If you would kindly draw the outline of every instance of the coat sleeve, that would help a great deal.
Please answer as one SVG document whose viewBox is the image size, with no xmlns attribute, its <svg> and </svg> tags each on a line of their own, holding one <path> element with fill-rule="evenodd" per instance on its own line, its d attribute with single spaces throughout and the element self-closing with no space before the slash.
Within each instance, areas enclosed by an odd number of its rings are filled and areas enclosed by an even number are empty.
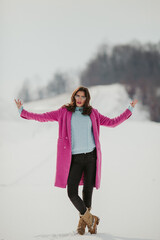
<svg viewBox="0 0 160 240">
<path fill-rule="evenodd" d="M 103 115 L 98 112 L 99 117 L 100 121 L 100 125 L 111 127 L 113 128 L 119 125 L 126 120 L 132 115 L 132 112 L 127 108 L 123 113 L 118 116 L 114 118 L 108 118 L 108 117 Z"/>
<path fill-rule="evenodd" d="M 42 113 L 41 114 L 29 112 L 27 111 L 23 108 L 20 114 L 21 117 L 25 119 L 31 120 L 35 120 L 41 122 L 56 121 L 58 121 L 60 113 L 61 108 L 58 109 L 58 110 Z"/>
</svg>

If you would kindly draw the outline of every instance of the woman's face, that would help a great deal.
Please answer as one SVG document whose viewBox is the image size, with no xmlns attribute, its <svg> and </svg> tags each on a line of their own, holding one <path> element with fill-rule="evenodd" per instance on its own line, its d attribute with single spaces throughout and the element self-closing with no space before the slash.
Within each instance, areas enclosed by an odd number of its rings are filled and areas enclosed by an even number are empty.
<svg viewBox="0 0 160 240">
<path fill-rule="evenodd" d="M 85 93 L 84 91 L 78 91 L 75 96 L 76 104 L 76 106 L 81 107 L 83 106 L 86 100 Z"/>
</svg>

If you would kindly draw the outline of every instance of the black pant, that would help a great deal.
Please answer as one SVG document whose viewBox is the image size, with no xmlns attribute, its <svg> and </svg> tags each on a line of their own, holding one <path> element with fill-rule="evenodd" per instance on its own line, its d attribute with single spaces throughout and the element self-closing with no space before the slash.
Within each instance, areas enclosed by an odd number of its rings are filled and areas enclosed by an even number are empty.
<svg viewBox="0 0 160 240">
<path fill-rule="evenodd" d="M 93 189 L 95 184 L 96 168 L 96 162 L 97 156 L 96 147 L 94 150 L 88 153 L 72 154 L 72 158 L 68 180 L 67 190 L 68 196 L 73 204 L 81 214 L 84 214 L 86 210 L 86 207 L 91 207 Z M 78 189 L 79 183 L 81 179 L 83 171 L 84 171 L 84 183 L 83 188 L 82 195 L 83 201 L 78 195 Z"/>
</svg>

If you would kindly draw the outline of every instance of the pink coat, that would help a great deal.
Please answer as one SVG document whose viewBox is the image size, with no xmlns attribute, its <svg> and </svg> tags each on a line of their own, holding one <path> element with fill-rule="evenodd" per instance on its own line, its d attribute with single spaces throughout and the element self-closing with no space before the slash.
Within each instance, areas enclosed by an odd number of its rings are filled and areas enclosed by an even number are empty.
<svg viewBox="0 0 160 240">
<path fill-rule="evenodd" d="M 66 188 L 71 162 L 72 157 L 71 146 L 71 121 L 72 113 L 65 108 L 60 107 L 58 110 L 48 112 L 40 114 L 36 113 L 32 113 L 27 111 L 23 109 L 20 116 L 23 118 L 30 120 L 34 120 L 42 122 L 53 121 L 57 121 L 59 124 L 59 135 L 57 141 L 57 152 L 56 173 L 54 186 L 64 188 Z M 100 140 L 99 142 L 100 130 L 100 125 L 111 127 L 115 127 L 117 126 L 129 118 L 133 113 L 127 108 L 122 114 L 117 117 L 111 119 L 99 113 L 97 109 L 93 108 L 90 117 L 92 122 L 93 130 L 94 137 L 97 151 L 97 159 L 96 178 L 95 185 L 96 189 L 100 189 L 101 173 L 101 164 L 102 158 Z M 83 173 L 79 185 L 84 185 Z"/>
</svg>

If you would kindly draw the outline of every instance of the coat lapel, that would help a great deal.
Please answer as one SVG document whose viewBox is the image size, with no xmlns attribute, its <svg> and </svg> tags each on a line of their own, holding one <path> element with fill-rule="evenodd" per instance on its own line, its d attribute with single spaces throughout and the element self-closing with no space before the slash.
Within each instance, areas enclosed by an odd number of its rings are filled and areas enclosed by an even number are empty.
<svg viewBox="0 0 160 240">
<path fill-rule="evenodd" d="M 71 111 L 67 111 L 67 127 L 68 135 L 70 144 L 71 146 L 71 122 L 72 112 Z"/>
<path fill-rule="evenodd" d="M 94 113 L 92 108 L 92 111 L 90 115 L 90 116 L 92 123 L 93 131 L 95 142 L 96 145 L 96 129 L 95 122 L 95 118 Z"/>
</svg>

